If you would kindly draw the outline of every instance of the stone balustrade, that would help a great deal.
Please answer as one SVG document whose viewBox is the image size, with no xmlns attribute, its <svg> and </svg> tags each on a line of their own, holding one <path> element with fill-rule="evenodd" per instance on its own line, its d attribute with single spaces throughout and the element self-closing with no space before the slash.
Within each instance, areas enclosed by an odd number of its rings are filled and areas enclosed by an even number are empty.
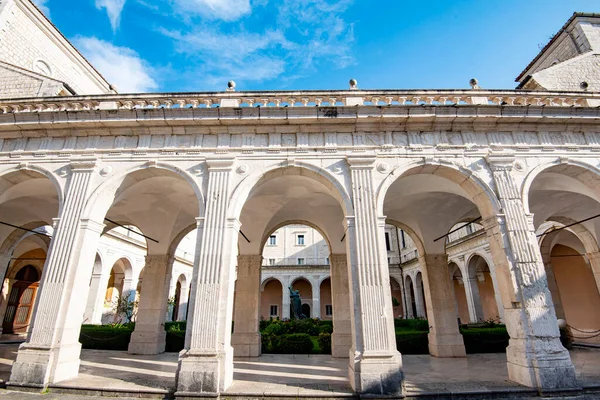
<svg viewBox="0 0 600 400">
<path fill-rule="evenodd" d="M 185 93 L 179 94 L 138 94 L 83 96 L 0 100 L 0 113 L 12 113 L 105 110 L 166 109 L 237 107 L 316 107 L 369 106 L 454 106 L 469 105 L 577 107 L 600 107 L 600 94 L 581 92 L 536 92 L 508 90 L 388 90 L 371 91 L 351 90 L 345 91 L 256 92 Z"/>
</svg>

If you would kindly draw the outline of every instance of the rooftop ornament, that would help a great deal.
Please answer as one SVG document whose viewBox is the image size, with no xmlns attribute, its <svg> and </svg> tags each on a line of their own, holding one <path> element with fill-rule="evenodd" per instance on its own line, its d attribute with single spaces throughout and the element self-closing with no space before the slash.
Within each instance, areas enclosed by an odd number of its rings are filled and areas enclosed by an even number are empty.
<svg viewBox="0 0 600 400">
<path fill-rule="evenodd" d="M 355 79 L 350 79 L 349 84 L 350 87 L 348 88 L 351 90 L 358 90 L 357 84 L 358 84 L 357 80 Z"/>
<path fill-rule="evenodd" d="M 228 92 L 234 92 L 235 90 L 236 85 L 235 81 L 231 80 L 229 80 L 227 86 L 229 87 L 225 90 Z"/>
<path fill-rule="evenodd" d="M 478 80 L 475 78 L 471 78 L 469 82 L 470 85 L 472 90 L 476 90 L 481 89 L 481 88 L 478 83 Z"/>
</svg>

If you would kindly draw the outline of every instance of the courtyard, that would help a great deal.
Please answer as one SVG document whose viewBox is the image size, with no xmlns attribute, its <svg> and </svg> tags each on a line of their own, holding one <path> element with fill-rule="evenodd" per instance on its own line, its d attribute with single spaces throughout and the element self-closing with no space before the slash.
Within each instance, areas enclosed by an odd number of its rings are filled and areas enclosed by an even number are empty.
<svg viewBox="0 0 600 400">
<path fill-rule="evenodd" d="M 221 396 L 227 398 L 299 397 L 314 398 L 351 398 L 355 396 L 347 379 L 347 360 L 324 355 L 270 355 L 255 357 L 236 357 L 234 361 L 234 382 Z M 165 398 L 172 397 L 175 391 L 175 380 L 178 358 L 178 353 L 164 353 L 152 356 L 144 355 L 132 355 L 122 351 L 82 350 L 79 377 L 49 386 L 49 394 L 70 394 L 76 396 L 138 397 Z M 427 355 L 403 355 L 403 363 L 406 376 L 406 397 L 457 396 L 477 398 L 501 398 L 505 395 L 514 398 L 537 397 L 537 391 L 509 381 L 505 354 L 473 354 L 463 358 L 438 358 Z M 579 382 L 583 389 L 578 395 L 600 396 L 600 348 L 577 348 L 570 352 Z M 17 354 L 18 344 L 0 344 L 0 383 L 5 384 L 9 377 L 12 364 Z M 0 393 L 0 397 L 16 395 L 12 393 Z"/>
</svg>

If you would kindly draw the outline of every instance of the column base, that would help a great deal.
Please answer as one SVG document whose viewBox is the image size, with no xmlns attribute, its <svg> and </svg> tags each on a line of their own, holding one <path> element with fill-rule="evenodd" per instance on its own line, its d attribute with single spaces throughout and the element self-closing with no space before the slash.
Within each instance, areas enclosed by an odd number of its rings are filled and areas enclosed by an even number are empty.
<svg viewBox="0 0 600 400">
<path fill-rule="evenodd" d="M 558 339 L 554 339 L 546 343 L 545 349 L 554 348 L 553 352 L 546 351 L 543 355 L 525 351 L 524 342 L 511 339 L 507 352 L 507 367 L 510 380 L 525 386 L 546 390 L 572 389 L 580 387 L 577 381 L 575 370 L 567 350 L 563 348 Z"/>
<path fill-rule="evenodd" d="M 128 349 L 128 354 L 149 355 L 154 355 L 162 353 L 165 351 L 166 341 L 166 331 L 163 330 L 159 332 L 139 332 L 135 330 L 132 334 Z"/>
<path fill-rule="evenodd" d="M 402 396 L 404 391 L 404 375 L 402 367 L 402 360 L 399 352 L 372 353 L 365 355 L 350 350 L 349 376 L 349 380 L 354 392 L 362 394 L 377 395 L 395 395 Z"/>
<path fill-rule="evenodd" d="M 261 337 L 260 333 L 237 333 L 233 332 L 231 339 L 231 343 L 233 348 L 235 358 L 236 357 L 257 357 L 261 355 Z"/>
<path fill-rule="evenodd" d="M 58 348 L 49 348 L 30 346 L 25 344 L 20 347 L 15 361 L 12 366 L 9 384 L 21 385 L 28 384 L 45 387 L 50 384 L 77 377 L 79 371 L 81 346 L 80 342 L 69 346 L 62 346 Z"/>
<path fill-rule="evenodd" d="M 333 332 L 331 339 L 331 343 L 332 357 L 337 358 L 348 358 L 350 350 L 352 346 L 352 338 L 351 334 L 344 334 Z"/>
<path fill-rule="evenodd" d="M 466 352 L 462 335 L 458 333 L 441 334 L 431 332 L 428 334 L 429 348 L 430 355 L 441 358 L 462 357 L 466 357 Z"/>
<path fill-rule="evenodd" d="M 217 394 L 227 389 L 231 384 L 233 380 L 233 348 L 230 347 L 225 353 L 209 354 L 187 350 L 182 350 L 179 355 L 179 361 L 176 376 L 176 396 L 183 396 L 187 394 Z"/>
</svg>

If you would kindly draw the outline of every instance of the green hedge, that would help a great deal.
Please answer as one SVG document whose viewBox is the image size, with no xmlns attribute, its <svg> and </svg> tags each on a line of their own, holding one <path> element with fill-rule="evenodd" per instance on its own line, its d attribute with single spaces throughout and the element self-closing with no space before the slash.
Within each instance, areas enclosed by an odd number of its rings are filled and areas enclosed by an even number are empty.
<svg viewBox="0 0 600 400">
<path fill-rule="evenodd" d="M 499 326 L 488 328 L 467 327 L 464 326 L 459 329 L 463 337 L 466 352 L 469 354 L 478 353 L 500 353 L 505 352 L 509 342 L 509 336 L 505 327 L 503 326 Z"/>
<path fill-rule="evenodd" d="M 273 350 L 277 353 L 282 354 L 308 354 L 312 353 L 313 349 L 313 343 L 309 334 L 303 333 L 293 333 L 295 334 L 290 334 L 279 336 L 275 346 Z"/>
<path fill-rule="evenodd" d="M 396 331 L 396 346 L 399 352 L 403 354 L 429 354 L 428 343 L 428 331 L 415 331 L 403 330 L 401 331 Z"/>
<path fill-rule="evenodd" d="M 79 340 L 82 345 L 82 348 L 87 349 L 114 350 L 122 350 L 127 351 L 133 329 L 132 325 L 119 326 L 107 325 L 82 325 Z"/>
<path fill-rule="evenodd" d="M 429 324 L 428 320 L 424 319 L 395 319 L 394 324 L 395 328 L 400 328 L 404 330 L 413 331 L 429 331 Z"/>
<path fill-rule="evenodd" d="M 322 354 L 331 354 L 331 333 L 320 333 L 318 337 L 318 344 Z"/>
</svg>

